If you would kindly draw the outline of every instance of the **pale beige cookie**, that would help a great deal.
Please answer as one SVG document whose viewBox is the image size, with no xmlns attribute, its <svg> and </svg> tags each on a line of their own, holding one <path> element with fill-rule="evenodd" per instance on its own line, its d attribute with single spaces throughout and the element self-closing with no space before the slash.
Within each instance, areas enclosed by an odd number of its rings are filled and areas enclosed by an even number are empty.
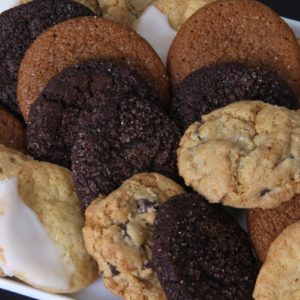
<svg viewBox="0 0 300 300">
<path fill-rule="evenodd" d="M 194 13 L 199 9 L 207 4 L 212 2 L 216 0 L 156 0 L 153 4 L 164 14 L 168 16 L 171 26 L 176 30 L 178 30 L 185 21 Z"/>
<path fill-rule="evenodd" d="M 74 189 L 71 173 L 68 169 L 63 168 L 56 165 L 32 160 L 23 163 L 20 167 L 12 168 L 0 177 L 0 193 L 3 200 L 3 193 L 7 192 L 8 187 L 13 183 L 8 180 L 16 180 L 17 184 L 17 192 L 21 199 L 31 210 L 31 214 L 36 215 L 37 220 L 36 224 L 41 224 L 41 230 L 45 230 L 46 235 L 41 237 L 52 243 L 59 253 L 60 265 L 57 262 L 54 269 L 63 267 L 65 273 L 61 272 L 59 274 L 63 273 L 61 282 L 57 279 L 47 281 L 44 276 L 51 276 L 48 271 L 41 275 L 39 270 L 35 271 L 38 266 L 34 266 L 25 270 L 17 269 L 11 274 L 6 270 L 7 266 L 2 267 L 2 271 L 7 271 L 6 275 L 13 275 L 23 281 L 40 289 L 51 292 L 60 293 L 69 293 L 77 291 L 90 285 L 96 278 L 98 274 L 97 265 L 88 254 L 85 248 L 83 239 L 82 230 L 84 223 L 84 218 L 82 214 L 77 196 Z M 24 256 L 28 250 L 35 246 L 40 240 L 36 239 L 33 244 L 27 243 L 21 253 L 17 254 L 17 258 Z M 0 248 L 4 249 L 1 255 L 8 259 L 13 253 L 4 253 L 10 248 L 4 248 L 1 243 Z M 39 250 L 33 248 L 31 259 L 34 263 L 35 256 L 39 259 Z M 50 254 L 44 252 L 43 260 L 46 268 L 48 260 L 50 260 Z M 32 230 L 29 223 L 23 225 L 27 232 Z M 8 197 L 16 192 L 12 189 L 7 196 Z M 18 239 L 18 230 L 12 233 Z M 4 207 L 2 214 L 8 213 Z M 4 186 L 6 179 L 8 184 L 7 188 Z M 67 275 L 67 285 L 63 284 L 66 280 Z M 1 218 L 4 215 L 0 215 L 0 221 L 3 222 Z M 1 236 L 0 241 L 2 242 L 3 236 Z M 22 222 L 19 218 L 17 222 Z"/>
<path fill-rule="evenodd" d="M 86 222 L 83 232 L 86 246 L 88 251 L 98 263 L 99 267 L 104 273 L 104 282 L 107 288 L 116 294 L 126 299 L 134 300 L 145 299 L 154 300 L 167 299 L 160 285 L 156 274 L 151 266 L 153 225 L 157 209 L 161 203 L 165 201 L 172 196 L 184 193 L 184 190 L 176 183 L 160 174 L 154 173 L 142 173 L 134 176 L 124 182 L 120 187 L 105 198 L 98 198 L 86 209 Z"/>
<path fill-rule="evenodd" d="M 245 208 L 271 208 L 291 199 L 294 195 L 300 192 L 300 111 L 295 111 L 257 101 L 243 101 L 231 104 L 202 117 L 202 122 L 195 122 L 184 133 L 177 151 L 179 172 L 184 179 L 185 183 L 204 196 L 212 203 L 220 202 L 229 206 Z"/>
<path fill-rule="evenodd" d="M 261 269 L 257 279 L 253 295 L 255 300 L 300 300 L 300 221 L 299 221 L 287 227 L 274 241 L 271 245 L 265 262 Z"/>
</svg>

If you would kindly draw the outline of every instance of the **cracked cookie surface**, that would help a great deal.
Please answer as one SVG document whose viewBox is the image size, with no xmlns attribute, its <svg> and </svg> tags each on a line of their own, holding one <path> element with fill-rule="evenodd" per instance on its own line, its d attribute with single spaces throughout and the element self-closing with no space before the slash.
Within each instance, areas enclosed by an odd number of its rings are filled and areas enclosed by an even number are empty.
<svg viewBox="0 0 300 300">
<path fill-rule="evenodd" d="M 162 300 L 166 298 L 161 288 L 155 272 L 151 264 L 152 250 L 152 243 L 153 225 L 157 211 L 161 203 L 162 203 L 172 196 L 184 193 L 184 189 L 171 180 L 157 173 L 141 173 L 134 176 L 124 182 L 120 187 L 105 198 L 99 198 L 92 202 L 86 211 L 86 223 L 83 230 L 85 242 L 88 251 L 98 263 L 100 268 L 104 273 L 104 282 L 107 288 L 125 299 L 137 300 L 142 299 Z"/>
<path fill-rule="evenodd" d="M 185 183 L 204 196 L 211 202 L 221 202 L 226 205 L 244 208 L 271 208 L 291 199 L 294 195 L 300 192 L 300 111 L 295 111 L 282 107 L 272 105 L 258 101 L 241 101 L 229 105 L 202 117 L 202 122 L 195 122 L 186 130 L 177 151 L 179 174 L 184 177 Z"/>
</svg>

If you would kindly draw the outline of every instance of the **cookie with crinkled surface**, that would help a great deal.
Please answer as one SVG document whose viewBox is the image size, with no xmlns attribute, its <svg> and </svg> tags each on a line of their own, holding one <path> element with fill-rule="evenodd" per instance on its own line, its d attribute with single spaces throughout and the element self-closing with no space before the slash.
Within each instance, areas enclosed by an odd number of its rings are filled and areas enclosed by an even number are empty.
<svg viewBox="0 0 300 300">
<path fill-rule="evenodd" d="M 202 121 L 195 122 L 185 131 L 177 151 L 179 173 L 184 179 L 186 184 L 204 196 L 211 202 L 215 203 L 220 202 L 226 205 L 243 208 L 271 208 L 291 199 L 296 194 L 300 192 L 300 141 L 298 137 L 300 132 L 300 111 L 295 111 L 282 107 L 272 105 L 258 101 L 241 101 L 229 105 L 202 117 Z"/>
<path fill-rule="evenodd" d="M 83 232 L 86 246 L 88 251 L 98 263 L 99 267 L 104 273 L 104 282 L 106 287 L 116 294 L 126 299 L 151 299 L 155 300 L 160 299 L 166 299 L 165 295 L 160 285 L 155 272 L 151 263 L 152 253 L 152 242 L 153 226 L 154 220 L 160 205 L 169 198 L 175 195 L 184 193 L 183 188 L 173 181 L 157 173 L 142 173 L 133 176 L 124 182 L 120 187 L 103 199 L 102 197 L 93 201 L 86 211 L 86 222 Z"/>
<path fill-rule="evenodd" d="M 272 243 L 268 252 L 265 263 L 263 265 L 258 275 L 253 295 L 254 300 L 296 300 L 300 299 L 300 221 L 297 221 L 286 228 Z"/>
<path fill-rule="evenodd" d="M 283 203 L 279 206 L 275 208 L 271 209 L 256 209 L 248 211 L 248 231 L 256 253 L 260 260 L 264 262 L 267 255 L 268 250 L 271 244 L 280 233 L 289 225 L 299 220 L 300 220 L 300 195 L 295 195 L 292 200 Z"/>
</svg>

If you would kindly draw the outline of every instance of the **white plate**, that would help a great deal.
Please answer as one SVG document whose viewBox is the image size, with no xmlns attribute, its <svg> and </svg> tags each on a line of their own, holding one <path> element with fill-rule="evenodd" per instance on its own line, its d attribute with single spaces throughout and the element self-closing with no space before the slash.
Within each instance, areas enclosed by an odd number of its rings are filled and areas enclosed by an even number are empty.
<svg viewBox="0 0 300 300">
<path fill-rule="evenodd" d="M 2 289 L 10 291 L 36 299 L 45 300 L 66 300 L 70 299 L 85 300 L 117 300 L 121 298 L 115 296 L 106 290 L 101 279 L 98 280 L 88 288 L 83 290 L 78 293 L 67 295 L 55 295 L 43 292 L 36 289 L 13 279 L 5 278 L 0 278 L 0 289 Z M 238 220 L 244 229 L 246 225 L 246 220 L 244 212 L 240 210 L 230 209 L 230 213 L 232 213 Z M 16 0 L 0 0 L 0 12 L 11 7 L 15 5 L 20 1 Z M 296 36 L 300 37 L 300 22 L 285 18 L 284 19 L 290 26 L 295 32 Z"/>
</svg>

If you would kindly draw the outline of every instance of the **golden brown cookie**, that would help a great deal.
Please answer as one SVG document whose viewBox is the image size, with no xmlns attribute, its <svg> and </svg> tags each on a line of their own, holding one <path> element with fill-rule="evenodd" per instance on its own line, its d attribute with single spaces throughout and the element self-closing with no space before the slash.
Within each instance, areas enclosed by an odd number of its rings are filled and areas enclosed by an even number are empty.
<svg viewBox="0 0 300 300">
<path fill-rule="evenodd" d="M 30 106 L 36 99 L 41 91 L 52 77 L 67 67 L 84 60 L 93 59 L 113 59 L 119 61 L 123 61 L 133 68 L 149 82 L 160 96 L 164 106 L 168 106 L 169 96 L 169 83 L 161 60 L 149 44 L 135 32 L 112 21 L 93 17 L 84 17 L 70 20 L 59 24 L 46 31 L 38 37 L 27 51 L 20 67 L 18 83 L 18 99 L 20 108 L 25 120 L 27 120 Z"/>
<path fill-rule="evenodd" d="M 218 0 L 202 7 L 184 23 L 178 32 L 170 48 L 168 59 L 168 67 L 172 81 L 175 86 L 180 82 L 188 75 L 195 70 L 214 63 L 222 63 L 234 61 L 251 65 L 266 65 L 272 70 L 277 72 L 283 79 L 287 81 L 297 95 L 300 96 L 300 50 L 295 35 L 286 23 L 275 13 L 271 9 L 257 1 L 249 0 Z"/>
<path fill-rule="evenodd" d="M 0 144 L 2 144 L 8 147 L 13 148 L 17 150 L 25 153 L 26 151 L 26 139 L 25 128 L 23 124 L 14 116 L 8 112 L 3 108 L 0 105 Z"/>
<path fill-rule="evenodd" d="M 211 203 L 222 203 L 229 206 L 244 208 L 273 208 L 289 200 L 300 192 L 300 112 L 258 101 L 240 101 L 216 110 L 202 117 L 202 121 L 194 122 L 185 132 L 181 140 L 177 153 L 179 173 L 184 178 L 186 185 L 192 186 L 194 190 L 206 197 Z"/>
<path fill-rule="evenodd" d="M 62 277 L 56 278 L 51 278 L 51 274 L 48 272 L 43 273 L 43 268 L 39 270 L 39 266 L 33 266 L 32 269 L 21 270 L 23 262 L 19 264 L 21 269 L 17 268 L 11 270 L 11 265 L 5 266 L 0 261 L 0 267 L 8 275 L 12 275 L 38 288 L 46 291 L 58 293 L 69 293 L 77 291 L 90 285 L 96 278 L 98 274 L 97 265 L 88 254 L 85 248 L 83 239 L 82 230 L 84 223 L 84 218 L 82 214 L 77 196 L 74 189 L 71 173 L 68 169 L 52 164 L 30 160 L 23 163 L 17 167 L 11 168 L 0 176 L 0 193 L 2 196 L 9 190 L 7 197 L 11 197 L 18 207 L 23 208 L 15 198 L 19 196 L 28 207 L 32 216 L 29 220 L 36 219 L 34 223 L 23 224 L 29 232 L 36 229 L 29 226 L 35 224 L 39 226 L 40 230 L 45 231 L 45 235 L 41 235 L 34 232 L 33 237 L 38 236 L 34 243 L 39 244 L 43 239 L 58 250 L 60 265 L 47 263 L 53 259 L 54 251 L 46 252 L 42 258 L 34 245 L 29 244 L 24 246 L 22 253 L 14 252 L 16 259 L 30 255 L 27 249 L 32 249 L 32 255 L 36 255 L 36 259 L 43 259 L 45 264 L 44 267 L 46 271 L 49 266 L 54 270 Z M 10 249 L 15 248 L 3 248 L 3 235 L 0 239 L 0 246 L 5 250 L 3 254 L 7 261 L 12 257 L 12 253 L 5 253 Z M 18 245 L 18 241 L 13 241 L 14 238 L 18 239 L 20 231 L 16 230 L 12 230 L 10 238 L 13 244 Z M 3 214 L 9 215 L 10 211 L 2 202 Z M 4 182 L 10 179 L 17 181 L 17 189 L 14 182 Z M 36 263 L 35 257 L 29 256 L 33 263 Z M 63 266 L 63 271 L 59 266 Z M 22 222 L 21 218 L 17 221 Z M 30 213 L 27 211 L 26 216 Z"/>
<path fill-rule="evenodd" d="M 153 227 L 156 214 L 160 204 L 172 196 L 184 193 L 184 189 L 176 183 L 162 175 L 155 173 L 141 173 L 134 176 L 127 180 L 116 190 L 103 199 L 103 197 L 95 200 L 86 210 L 86 222 L 83 232 L 86 246 L 88 251 L 98 263 L 99 267 L 104 273 L 104 282 L 107 288 L 116 294 L 126 299 L 137 300 L 141 299 L 156 300 L 165 300 L 166 297 L 160 285 L 159 281 L 151 263 L 152 253 L 152 241 Z"/>
<path fill-rule="evenodd" d="M 248 231 L 257 255 L 259 257 L 260 261 L 264 262 L 269 248 L 274 239 L 289 225 L 299 220 L 300 220 L 300 195 L 296 195 L 292 200 L 288 201 L 273 209 L 256 209 L 248 211 Z"/>
<path fill-rule="evenodd" d="M 300 300 L 300 220 L 288 226 L 288 227 L 275 239 L 271 245 L 267 255 L 266 260 L 259 273 L 254 290 L 253 297 L 256 300 Z"/>
</svg>

